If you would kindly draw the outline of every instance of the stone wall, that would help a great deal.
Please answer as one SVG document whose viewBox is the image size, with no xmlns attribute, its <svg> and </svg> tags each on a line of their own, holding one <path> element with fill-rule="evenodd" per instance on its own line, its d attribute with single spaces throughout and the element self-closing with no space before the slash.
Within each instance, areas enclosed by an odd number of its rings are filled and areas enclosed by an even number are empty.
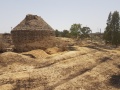
<svg viewBox="0 0 120 90">
<path fill-rule="evenodd" d="M 51 30 L 47 31 L 49 30 L 17 30 L 15 31 L 11 31 L 13 43 L 15 46 L 16 50 L 21 52 L 22 51 L 27 51 L 35 49 L 44 49 L 50 47 L 51 47 L 55 44 L 53 43 L 52 43 L 54 35 L 54 31 L 49 31 Z"/>
</svg>

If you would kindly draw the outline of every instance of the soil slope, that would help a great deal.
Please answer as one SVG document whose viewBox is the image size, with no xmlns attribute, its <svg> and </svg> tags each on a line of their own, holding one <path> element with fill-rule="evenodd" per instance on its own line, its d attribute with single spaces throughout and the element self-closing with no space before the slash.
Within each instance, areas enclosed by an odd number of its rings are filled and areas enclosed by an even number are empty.
<svg viewBox="0 0 120 90">
<path fill-rule="evenodd" d="M 0 55 L 0 90 L 120 90 L 120 51 L 116 49 L 117 50 L 109 50 L 98 47 L 94 48 L 90 47 L 78 47 L 78 45 L 74 51 L 66 51 L 48 55 L 45 51 L 39 50 L 35 50 L 28 52 L 23 53 L 19 53 L 7 52 Z"/>
</svg>

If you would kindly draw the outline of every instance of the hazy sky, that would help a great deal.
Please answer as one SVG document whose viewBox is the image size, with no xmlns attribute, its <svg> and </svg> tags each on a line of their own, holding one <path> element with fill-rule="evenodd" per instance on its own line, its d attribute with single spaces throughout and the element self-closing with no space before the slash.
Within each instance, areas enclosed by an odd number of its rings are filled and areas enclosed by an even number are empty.
<svg viewBox="0 0 120 90">
<path fill-rule="evenodd" d="M 25 18 L 26 14 L 34 14 L 40 16 L 50 25 L 55 29 L 62 30 L 66 29 L 69 30 L 71 25 L 74 23 L 79 23 L 83 25 L 81 26 L 89 26 L 93 31 L 94 32 L 98 32 L 100 28 L 101 28 L 103 32 L 106 25 L 106 21 L 109 13 L 111 10 L 112 12 L 116 10 L 120 12 L 120 0 L 0 0 L 0 33 L 9 32 L 11 31 L 11 27 L 15 27 L 18 24 Z"/>
</svg>

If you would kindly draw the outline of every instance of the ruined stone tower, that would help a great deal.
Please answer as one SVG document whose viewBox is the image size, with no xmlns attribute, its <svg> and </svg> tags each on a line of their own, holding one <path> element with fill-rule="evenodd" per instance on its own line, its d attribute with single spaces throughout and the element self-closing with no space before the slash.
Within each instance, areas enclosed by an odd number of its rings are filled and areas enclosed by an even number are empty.
<svg viewBox="0 0 120 90">
<path fill-rule="evenodd" d="M 54 30 L 40 17 L 36 15 L 32 15 L 28 14 L 30 15 L 26 15 L 25 19 L 19 24 L 11 31 L 13 43 L 15 45 L 15 49 L 18 51 L 27 51 L 35 49 L 44 49 L 50 47 L 52 47 L 53 46 L 52 39 L 54 36 Z"/>
</svg>

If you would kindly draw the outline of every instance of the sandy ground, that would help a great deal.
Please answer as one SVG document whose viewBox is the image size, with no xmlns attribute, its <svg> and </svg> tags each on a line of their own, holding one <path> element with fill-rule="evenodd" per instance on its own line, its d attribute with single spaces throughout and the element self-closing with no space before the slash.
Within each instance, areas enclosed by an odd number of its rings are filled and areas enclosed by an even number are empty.
<svg viewBox="0 0 120 90">
<path fill-rule="evenodd" d="M 21 53 L 8 52 L 0 54 L 0 90 L 120 90 L 120 77 L 117 78 L 117 81 L 114 77 L 112 80 L 113 75 L 119 76 L 120 74 L 120 53 L 119 49 L 113 50 L 104 49 L 99 47 L 83 47 L 75 46 L 76 49 L 73 51 L 69 51 L 59 52 L 53 51 L 56 53 L 47 54 L 45 51 L 41 50 L 35 50 L 27 52 Z M 115 79 L 117 83 L 113 83 Z"/>
</svg>

